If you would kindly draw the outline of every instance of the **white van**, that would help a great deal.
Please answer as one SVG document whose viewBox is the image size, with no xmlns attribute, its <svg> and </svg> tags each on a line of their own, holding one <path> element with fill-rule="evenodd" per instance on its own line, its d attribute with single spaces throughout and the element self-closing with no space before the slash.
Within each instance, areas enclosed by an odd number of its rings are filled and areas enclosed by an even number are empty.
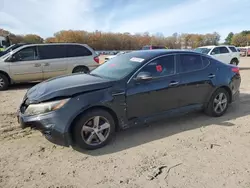
<svg viewBox="0 0 250 188">
<path fill-rule="evenodd" d="M 95 68 L 99 65 L 99 58 L 95 51 L 85 44 L 67 43 L 52 43 L 50 44 L 31 44 L 22 46 L 0 57 L 0 90 L 4 90 L 8 88 L 9 84 L 24 82 L 38 81 L 42 81 L 50 78 L 62 75 L 74 73 L 87 73 Z"/>
</svg>

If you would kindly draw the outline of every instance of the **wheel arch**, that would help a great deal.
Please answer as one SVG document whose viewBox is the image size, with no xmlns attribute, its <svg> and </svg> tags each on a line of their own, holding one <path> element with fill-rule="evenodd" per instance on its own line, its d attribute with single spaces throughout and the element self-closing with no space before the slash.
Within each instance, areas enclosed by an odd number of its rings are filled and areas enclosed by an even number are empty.
<svg viewBox="0 0 250 188">
<path fill-rule="evenodd" d="M 68 138 L 69 140 L 70 138 L 70 143 L 74 143 L 73 132 L 73 128 L 78 119 L 84 114 L 88 112 L 89 111 L 96 110 L 98 110 L 96 109 L 101 110 L 99 109 L 107 111 L 114 119 L 115 123 L 115 129 L 116 131 L 119 130 L 120 126 L 118 117 L 114 110 L 106 106 L 96 105 L 98 106 L 92 106 L 88 108 L 81 111 L 74 117 L 69 126 L 67 130 Z"/>
<path fill-rule="evenodd" d="M 230 62 L 231 64 L 232 62 L 232 61 L 236 60 L 238 64 L 239 62 L 239 61 L 237 57 L 233 57 Z"/>
<path fill-rule="evenodd" d="M 9 75 L 9 74 L 4 71 L 0 70 L 0 74 L 2 74 L 6 76 L 9 82 L 10 85 L 12 81 Z"/>
<path fill-rule="evenodd" d="M 224 89 L 228 92 L 229 96 L 229 103 L 233 102 L 232 101 L 232 92 L 230 88 L 228 87 L 230 86 L 223 85 L 219 86 L 215 89 L 214 89 L 213 93 L 212 91 L 208 99 L 208 103 L 214 93 L 219 89 Z"/>
<path fill-rule="evenodd" d="M 87 67 L 89 66 L 81 65 L 77 65 L 73 67 L 72 72 L 73 74 L 75 69 L 76 70 L 78 68 L 82 68 L 80 67 L 87 69 L 89 71 L 91 70 Z"/>
</svg>

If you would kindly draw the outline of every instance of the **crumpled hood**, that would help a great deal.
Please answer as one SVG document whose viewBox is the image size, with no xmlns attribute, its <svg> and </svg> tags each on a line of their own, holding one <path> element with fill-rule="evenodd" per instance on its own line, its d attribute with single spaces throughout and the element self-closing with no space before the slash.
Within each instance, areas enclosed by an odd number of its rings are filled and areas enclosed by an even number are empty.
<svg viewBox="0 0 250 188">
<path fill-rule="evenodd" d="M 106 79 L 94 76 L 87 74 L 77 74 L 73 75 L 69 75 L 53 78 L 45 81 L 29 89 L 26 95 L 30 103 L 37 103 L 59 97 L 69 97 L 76 94 L 87 92 L 89 91 L 102 89 L 107 88 L 112 86 L 113 81 Z"/>
</svg>

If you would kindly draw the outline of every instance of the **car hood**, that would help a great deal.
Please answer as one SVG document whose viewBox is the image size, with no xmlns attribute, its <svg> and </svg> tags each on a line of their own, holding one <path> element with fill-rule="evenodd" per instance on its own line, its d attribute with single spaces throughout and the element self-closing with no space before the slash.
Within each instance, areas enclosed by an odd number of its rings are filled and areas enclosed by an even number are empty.
<svg viewBox="0 0 250 188">
<path fill-rule="evenodd" d="M 87 74 L 77 74 L 73 75 L 69 75 L 58 77 L 53 78 L 36 85 L 27 91 L 25 99 L 26 98 L 28 98 L 30 104 L 31 103 L 37 103 L 50 100 L 55 98 L 68 97 L 78 94 L 91 91 L 96 90 L 104 89 L 112 86 L 114 82 L 110 80 L 102 78 Z"/>
</svg>

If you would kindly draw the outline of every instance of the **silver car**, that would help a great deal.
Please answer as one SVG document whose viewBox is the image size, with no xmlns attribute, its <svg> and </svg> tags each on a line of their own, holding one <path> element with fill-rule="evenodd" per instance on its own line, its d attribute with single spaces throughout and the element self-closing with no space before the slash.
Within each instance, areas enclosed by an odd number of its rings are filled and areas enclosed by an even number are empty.
<svg viewBox="0 0 250 188">
<path fill-rule="evenodd" d="M 26 82 L 38 81 L 42 81 L 50 78 L 62 75 L 74 73 L 87 73 L 99 65 L 99 58 L 95 51 L 88 46 L 84 44 L 68 43 L 53 43 L 51 44 L 32 44 L 23 46 L 1 57 L 0 58 L 0 90 L 6 90 L 10 84 Z"/>
</svg>

